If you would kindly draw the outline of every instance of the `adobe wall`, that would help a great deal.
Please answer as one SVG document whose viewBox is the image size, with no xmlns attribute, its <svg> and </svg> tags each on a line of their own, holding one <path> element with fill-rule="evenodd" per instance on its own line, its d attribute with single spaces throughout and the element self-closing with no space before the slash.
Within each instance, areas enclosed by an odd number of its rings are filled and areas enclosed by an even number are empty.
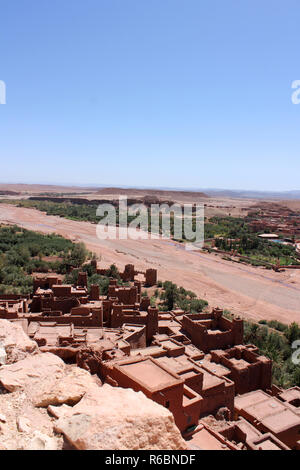
<svg viewBox="0 0 300 470">
<path fill-rule="evenodd" d="M 158 332 L 158 310 L 159 309 L 148 306 L 147 324 L 146 335 L 148 343 Z"/>
<path fill-rule="evenodd" d="M 58 310 L 65 314 L 70 313 L 71 309 L 80 305 L 79 299 L 75 298 L 76 297 L 60 298 L 46 297 L 34 296 L 31 303 L 30 308 L 31 313 L 37 313 L 41 312 L 46 309 L 53 310 Z"/>
<path fill-rule="evenodd" d="M 79 272 L 78 274 L 78 278 L 77 285 L 81 287 L 87 287 L 88 283 L 88 279 L 87 272 Z"/>
<path fill-rule="evenodd" d="M 60 285 L 62 282 L 57 276 L 53 275 L 51 276 L 39 277 L 35 277 L 33 280 L 33 292 L 35 292 L 38 288 L 47 289 L 51 289 L 53 285 Z"/>
<path fill-rule="evenodd" d="M 141 349 L 146 347 L 146 329 L 144 328 L 140 328 L 136 331 L 131 333 L 129 331 L 127 336 L 125 336 L 126 341 L 130 344 L 132 350 L 133 349 Z M 130 328 L 131 324 L 126 324 L 127 327 Z"/>
<path fill-rule="evenodd" d="M 135 304 L 137 301 L 137 286 L 127 287 L 118 287 L 112 284 L 110 284 L 108 290 L 108 297 L 117 297 L 118 301 L 124 304 Z"/>
<path fill-rule="evenodd" d="M 183 399 L 181 407 L 177 407 L 173 412 L 175 422 L 180 431 L 183 432 L 187 431 L 190 427 L 198 425 L 199 419 L 201 414 L 203 398 L 188 387 L 184 384 L 183 391 Z"/>
<path fill-rule="evenodd" d="M 242 346 L 238 346 L 225 351 L 211 351 L 212 362 L 220 363 L 226 367 L 231 371 L 230 377 L 235 383 L 235 394 L 241 394 L 260 389 L 265 390 L 271 388 L 272 376 L 272 361 L 249 350 Z M 232 359 L 243 360 L 248 363 L 243 366 L 240 364 L 235 364 Z"/>
<path fill-rule="evenodd" d="M 158 331 L 158 309 L 149 307 L 148 312 L 141 315 L 140 310 L 127 309 L 122 303 L 114 302 L 112 305 L 108 304 L 104 304 L 105 300 L 103 303 L 103 316 L 104 322 L 108 322 L 109 326 L 112 328 L 117 328 L 121 327 L 125 323 L 129 323 L 141 325 L 146 325 L 146 339 L 148 343 Z"/>
<path fill-rule="evenodd" d="M 182 324 L 183 328 L 190 336 L 193 344 L 203 351 L 208 353 L 211 349 L 228 347 L 233 341 L 233 335 L 231 331 L 227 331 L 212 335 L 209 334 L 205 326 L 195 322 L 186 315 L 184 315 L 182 320 Z"/>
<path fill-rule="evenodd" d="M 145 275 L 145 284 L 147 287 L 151 287 L 157 284 L 157 270 L 155 269 L 150 268 L 146 270 Z"/>
<path fill-rule="evenodd" d="M 201 394 L 203 389 L 203 382 L 204 376 L 203 371 L 202 373 L 200 369 L 194 369 L 196 373 L 196 374 L 189 377 L 184 376 L 186 371 L 182 373 L 178 373 L 179 377 L 184 378 L 185 382 L 185 386 L 186 385 L 191 389 L 196 392 L 196 393 Z M 191 368 L 193 371 L 193 365 L 191 362 Z"/>
<path fill-rule="evenodd" d="M 53 293 L 54 297 L 71 297 L 72 293 L 71 295 L 72 286 L 70 285 L 53 285 L 52 288 Z"/>
<path fill-rule="evenodd" d="M 150 306 L 150 298 L 147 296 L 142 296 L 141 299 L 139 309 L 141 311 L 147 311 L 149 306 Z"/>
<path fill-rule="evenodd" d="M 221 407 L 225 407 L 229 409 L 232 415 L 234 411 L 235 384 L 228 379 L 224 379 L 224 386 L 223 390 L 220 390 L 213 393 L 204 391 L 202 391 L 201 396 L 203 396 L 203 400 L 201 412 L 201 417 L 209 414 L 213 414 Z"/>
<path fill-rule="evenodd" d="M 30 296 L 29 295 L 9 294 L 0 294 L 0 303 L 3 299 L 3 301 L 7 300 L 19 300 L 17 301 L 25 300 L 29 300 Z"/>
<path fill-rule="evenodd" d="M 294 426 L 290 426 L 278 432 L 273 432 L 276 438 L 283 442 L 287 446 L 292 449 L 297 449 L 298 445 L 300 430 L 300 423 L 296 423 Z M 252 424 L 262 433 L 266 433 L 271 431 L 268 427 L 259 421 L 258 421 L 250 414 L 242 408 L 239 412 L 239 415 L 243 417 Z"/>
<path fill-rule="evenodd" d="M 101 322 L 99 319 L 99 315 L 101 319 L 101 313 L 99 312 L 90 313 L 88 316 L 74 315 L 61 315 L 60 311 L 56 316 L 55 312 L 51 312 L 51 314 L 46 316 L 44 315 L 34 315 L 26 314 L 25 317 L 28 321 L 28 323 L 35 322 L 44 322 L 42 323 L 51 322 L 55 322 L 60 325 L 70 324 L 71 322 L 75 326 L 101 326 Z"/>
<path fill-rule="evenodd" d="M 126 264 L 128 265 L 125 265 L 124 271 L 125 272 L 121 273 L 121 277 L 124 282 L 134 281 L 135 274 L 135 270 L 134 265 L 130 264 Z"/>
<path fill-rule="evenodd" d="M 200 323 L 196 316 L 190 315 L 184 315 L 182 319 L 182 327 L 190 336 L 194 345 L 203 351 L 208 352 L 213 349 L 222 349 L 227 348 L 232 345 L 243 343 L 243 321 L 234 319 L 232 322 L 229 320 L 223 317 L 217 320 L 209 318 L 203 320 L 204 325 Z M 208 330 L 204 323 L 207 322 L 207 327 L 212 326 L 214 329 L 218 329 L 218 321 L 220 329 L 226 329 L 226 331 L 214 332 L 214 330 Z M 196 321 L 192 318 L 194 317 Z"/>
<path fill-rule="evenodd" d="M 99 300 L 100 296 L 100 289 L 99 285 L 95 284 L 97 285 L 91 285 L 90 296 L 90 300 L 96 301 Z"/>
<path fill-rule="evenodd" d="M 102 364 L 101 371 L 104 377 L 108 377 L 118 384 L 118 386 L 125 388 L 131 388 L 135 391 L 141 391 L 149 398 L 163 406 L 168 408 L 172 413 L 177 427 L 183 432 L 187 427 L 198 423 L 202 401 L 200 397 L 196 400 L 184 408 L 183 405 L 184 385 L 184 381 L 168 386 L 163 386 L 153 391 L 149 390 L 146 386 L 135 380 L 130 377 L 116 367 L 108 364 Z M 151 388 L 151 377 L 149 377 L 149 385 Z"/>
<path fill-rule="evenodd" d="M 6 308 L 0 307 L 0 318 L 2 319 L 6 319 L 8 320 L 13 319 L 17 319 L 18 317 L 18 312 L 16 311 L 8 311 Z"/>
</svg>

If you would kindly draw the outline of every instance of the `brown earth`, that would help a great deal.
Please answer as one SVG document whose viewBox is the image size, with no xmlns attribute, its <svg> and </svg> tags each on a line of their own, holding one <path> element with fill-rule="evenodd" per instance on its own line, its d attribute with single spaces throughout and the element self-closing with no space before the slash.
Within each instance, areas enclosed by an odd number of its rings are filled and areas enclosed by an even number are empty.
<svg viewBox="0 0 300 470">
<path fill-rule="evenodd" d="M 294 211 L 299 211 L 300 209 L 300 200 L 284 200 L 279 203 L 284 207 L 286 207 Z"/>
<path fill-rule="evenodd" d="M 54 197 L 67 197 L 71 194 L 76 199 L 81 198 L 91 200 L 103 200 L 101 199 L 116 200 L 120 196 L 126 196 L 130 199 L 134 199 L 143 200 L 144 198 L 160 202 L 167 201 L 182 204 L 186 203 L 201 204 L 205 204 L 206 214 L 207 217 L 220 216 L 227 216 L 242 217 L 247 215 L 249 208 L 256 204 L 257 200 L 242 198 L 243 199 L 228 197 L 208 197 L 205 193 L 197 191 L 146 189 L 124 188 L 99 188 L 71 186 L 44 185 L 34 184 L 0 184 L 0 199 L 26 199 L 32 196 L 47 197 L 51 195 Z"/>
<path fill-rule="evenodd" d="M 14 353 L 14 360 L 0 366 L 0 450 L 59 450 L 63 449 L 98 450 L 108 449 L 139 450 L 151 449 L 186 450 L 187 446 L 175 424 L 173 416 L 169 410 L 147 398 L 143 393 L 118 387 L 114 388 L 107 384 L 103 386 L 98 377 L 72 364 L 65 364 L 61 358 L 48 352 L 42 353 L 35 342 L 30 340 L 19 325 L 0 318 L 0 328 L 3 348 L 6 356 L 11 359 L 12 348 L 26 355 L 22 357 Z"/>
<path fill-rule="evenodd" d="M 96 225 L 86 222 L 79 222 L 53 216 L 49 216 L 34 209 L 26 209 L 4 204 L 0 204 L 0 223 L 15 223 L 25 228 L 45 233 L 51 233 L 55 232 L 72 240 L 84 242 L 89 250 L 94 252 L 101 257 L 101 263 L 105 267 L 115 262 L 122 269 L 126 263 L 133 263 L 137 269 L 144 270 L 148 267 L 157 268 L 159 280 L 171 280 L 177 284 L 193 291 L 200 297 L 205 299 L 213 306 L 220 306 L 244 317 L 255 319 L 274 319 L 286 323 L 294 321 L 300 322 L 300 270 L 290 270 L 280 273 L 223 260 L 217 255 L 198 252 L 187 252 L 182 245 L 168 240 L 131 240 L 99 240 L 96 235 Z"/>
<path fill-rule="evenodd" d="M 72 192 L 78 192 L 80 193 L 86 191 L 90 192 L 99 190 L 96 188 L 90 188 L 74 186 L 45 185 L 39 184 L 18 184 L 0 183 L 0 191 L 4 191 L 6 192 L 10 191 L 19 193 L 34 194 L 44 192 L 53 192 L 57 193 Z"/>
<path fill-rule="evenodd" d="M 97 194 L 104 195 L 117 195 L 115 194 L 122 195 L 126 195 L 131 197 L 134 196 L 144 196 L 146 195 L 160 197 L 173 197 L 177 199 L 181 197 L 198 198 L 206 198 L 208 197 L 205 193 L 196 191 L 190 191 L 170 190 L 148 189 L 123 188 L 113 188 L 107 187 L 109 188 L 102 188 L 97 191 Z"/>
</svg>

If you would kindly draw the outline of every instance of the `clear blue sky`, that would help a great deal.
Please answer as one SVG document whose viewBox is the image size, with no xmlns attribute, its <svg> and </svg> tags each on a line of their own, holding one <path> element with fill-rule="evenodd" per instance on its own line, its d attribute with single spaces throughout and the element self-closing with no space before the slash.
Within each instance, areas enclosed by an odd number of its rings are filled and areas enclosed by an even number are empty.
<svg viewBox="0 0 300 470">
<path fill-rule="evenodd" d="M 291 103 L 291 82 L 300 78 L 300 0 L 12 0 L 1 2 L 0 55 L 0 79 L 7 84 L 7 105 L 0 105 L 0 128 L 1 182 L 96 184 L 157 187 L 216 188 L 277 190 L 300 189 L 300 106 Z"/>
</svg>

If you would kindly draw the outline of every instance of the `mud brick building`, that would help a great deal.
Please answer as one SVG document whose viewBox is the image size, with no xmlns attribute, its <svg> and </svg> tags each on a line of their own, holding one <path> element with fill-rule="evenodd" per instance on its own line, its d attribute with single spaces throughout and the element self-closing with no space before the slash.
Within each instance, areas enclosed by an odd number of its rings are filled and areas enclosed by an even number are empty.
<svg viewBox="0 0 300 470">
<path fill-rule="evenodd" d="M 27 313 L 28 311 L 29 296 L 10 295 L 6 294 L 0 294 L 0 318 L 11 320 L 16 319 L 21 315 Z"/>
<path fill-rule="evenodd" d="M 258 355 L 257 353 L 243 345 L 239 345 L 225 351 L 219 350 L 215 350 L 211 351 L 211 360 L 216 363 L 224 365 L 230 372 L 229 378 L 235 382 L 235 390 L 238 395 L 259 389 L 265 390 L 271 388 L 272 372 L 272 361 L 264 356 Z"/>
<path fill-rule="evenodd" d="M 270 433 L 290 448 L 300 450 L 300 444 L 299 440 L 300 430 L 300 416 L 296 413 L 285 403 L 276 398 L 269 395 L 261 390 L 257 390 L 249 393 L 238 396 L 235 400 L 235 411 L 236 415 L 244 417 L 249 422 L 254 425 L 257 429 L 263 433 Z"/>
<path fill-rule="evenodd" d="M 246 449 L 300 449 L 300 387 L 284 390 L 272 384 L 272 361 L 261 355 L 255 346 L 243 343 L 243 320 L 238 317 L 230 319 L 225 317 L 222 310 L 218 308 L 197 313 L 186 312 L 177 308 L 170 311 L 159 311 L 159 304 L 152 306 L 149 297 L 142 292 L 142 288 L 153 287 L 157 282 L 157 271 L 151 268 L 144 272 L 136 270 L 133 264 L 127 264 L 117 279 L 110 279 L 106 295 L 100 295 L 100 285 L 89 285 L 86 271 L 79 272 L 75 285 L 63 283 L 62 277 L 54 273 L 33 278 L 33 290 L 31 296 L 0 295 L 0 317 L 20 324 L 24 330 L 38 345 L 41 351 L 55 353 L 67 363 L 73 363 L 98 375 L 101 380 L 117 387 L 130 388 L 143 393 L 151 399 L 170 410 L 190 449 L 208 448 L 229 450 Z M 93 260 L 91 264 L 95 273 L 106 276 L 109 271 L 98 266 L 97 260 Z M 213 426 L 208 423 L 207 419 L 215 420 Z"/>
<path fill-rule="evenodd" d="M 224 349 L 243 343 L 243 322 L 241 319 L 237 318 L 230 320 L 224 317 L 221 309 L 213 309 L 211 313 L 204 313 L 184 315 L 181 322 L 182 328 L 188 335 L 190 337 L 193 344 L 205 352 L 208 352 L 213 349 Z"/>
</svg>

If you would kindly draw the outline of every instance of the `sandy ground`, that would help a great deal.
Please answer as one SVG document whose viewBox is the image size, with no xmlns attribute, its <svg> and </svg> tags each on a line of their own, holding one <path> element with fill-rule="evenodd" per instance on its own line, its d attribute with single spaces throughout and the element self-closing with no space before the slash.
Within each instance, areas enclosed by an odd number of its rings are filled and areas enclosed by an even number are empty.
<svg viewBox="0 0 300 470">
<path fill-rule="evenodd" d="M 247 215 L 249 208 L 257 203 L 257 200 L 243 198 L 221 197 L 208 197 L 204 192 L 191 191 L 147 189 L 121 188 L 88 188 L 72 186 L 39 185 L 37 184 L 0 184 L 0 192 L 11 191 L 16 194 L 0 194 L 0 199 L 26 199 L 32 196 L 46 196 L 44 194 L 62 197 L 68 197 L 68 193 L 72 197 L 94 200 L 109 199 L 107 200 L 118 199 L 120 195 L 135 199 L 141 199 L 146 196 L 154 197 L 161 201 L 168 201 L 182 204 L 186 203 L 201 204 L 205 204 L 207 217 L 232 215 L 231 216 L 238 217 Z"/>
<path fill-rule="evenodd" d="M 76 192 L 81 193 L 85 190 L 91 192 L 93 189 L 91 188 L 86 188 L 75 186 L 67 186 L 51 185 L 29 184 L 18 184 L 0 183 L 0 191 L 12 191 L 31 194 L 36 196 L 36 193 L 45 193 L 45 192 L 49 193 L 53 192 L 57 193 L 61 193 Z M 95 192 L 99 189 L 94 188 Z"/>
<path fill-rule="evenodd" d="M 77 222 L 57 217 L 47 215 L 33 209 L 27 209 L 1 204 L 0 209 L 0 223 L 15 223 L 25 228 L 45 233 L 55 232 L 73 240 L 84 242 L 88 249 L 101 256 L 101 263 L 105 266 L 115 263 L 121 268 L 128 263 L 134 264 L 136 268 L 144 270 L 148 267 L 158 268 L 158 279 L 163 280 L 171 280 L 177 284 L 193 291 L 200 297 L 205 299 L 213 306 L 219 306 L 227 309 L 246 318 L 258 319 L 276 319 L 285 323 L 296 321 L 300 323 L 300 270 L 290 270 L 280 273 L 222 260 L 218 255 L 199 252 L 187 252 L 182 245 L 166 240 L 98 240 L 96 233 L 96 225 L 85 222 Z"/>
</svg>

